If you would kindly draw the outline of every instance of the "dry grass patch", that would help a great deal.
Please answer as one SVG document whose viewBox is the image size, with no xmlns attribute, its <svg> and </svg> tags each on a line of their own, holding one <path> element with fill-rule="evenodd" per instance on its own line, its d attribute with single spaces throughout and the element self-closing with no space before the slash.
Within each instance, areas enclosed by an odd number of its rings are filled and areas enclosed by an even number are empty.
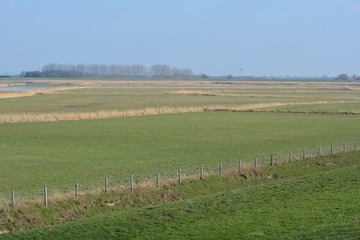
<svg viewBox="0 0 360 240">
<path fill-rule="evenodd" d="M 28 122 L 41 122 L 64 121 L 81 120 L 98 119 L 117 118 L 126 117 L 147 115 L 168 114 L 182 113 L 197 112 L 201 112 L 205 109 L 200 107 L 196 108 L 176 107 L 161 107 L 159 108 L 131 109 L 123 111 L 107 111 L 89 112 L 75 113 L 77 112 L 61 113 L 39 113 L 41 114 L 29 113 L 6 114 L 0 115 L 0 123 L 5 123 Z"/>
<path fill-rule="evenodd" d="M 358 103 L 359 101 L 316 101 L 312 102 L 279 102 L 261 103 L 247 104 L 236 107 L 220 106 L 212 106 L 207 108 L 208 111 L 240 111 L 253 110 L 265 108 L 276 107 L 285 106 L 306 105 L 321 105 L 332 104 L 353 103 Z"/>
<path fill-rule="evenodd" d="M 31 91 L 15 92 L 1 92 L 0 90 L 0 99 L 14 98 L 23 97 L 27 97 L 35 95 L 36 93 L 35 91 Z"/>
<path fill-rule="evenodd" d="M 197 107 L 170 107 L 168 106 L 156 108 L 132 109 L 121 111 L 108 111 L 86 112 L 49 113 L 25 113 L 3 114 L 0 117 L 0 123 L 32 122 L 42 122 L 65 121 L 100 119 L 117 118 L 148 115 L 171 114 L 187 113 L 209 111 L 243 111 L 256 110 L 266 108 L 296 105 L 314 105 L 312 104 L 321 105 L 327 104 L 350 103 L 355 103 L 360 101 L 338 101 L 334 102 L 324 101 L 317 101 L 315 102 L 280 102 L 262 103 L 246 104 L 238 106 L 224 106 L 220 105 Z"/>
<path fill-rule="evenodd" d="M 228 94 L 215 91 L 205 91 L 187 90 L 179 90 L 171 93 L 171 94 L 180 95 L 204 96 L 223 96 L 238 97 L 242 95 L 236 94 Z"/>
<path fill-rule="evenodd" d="M 50 94 L 55 94 L 60 91 L 75 90 L 80 89 L 95 88 L 99 86 L 67 86 L 65 87 L 60 87 L 45 89 L 39 89 L 23 91 L 15 92 L 4 92 L 0 91 L 0 99 L 16 98 L 23 97 L 28 97 L 33 96 L 39 94 L 39 95 Z"/>
</svg>

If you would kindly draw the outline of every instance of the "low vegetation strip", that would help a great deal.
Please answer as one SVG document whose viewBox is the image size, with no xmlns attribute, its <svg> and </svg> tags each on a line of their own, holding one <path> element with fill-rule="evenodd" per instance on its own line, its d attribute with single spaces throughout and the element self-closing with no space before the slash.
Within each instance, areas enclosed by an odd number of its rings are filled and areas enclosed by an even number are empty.
<svg viewBox="0 0 360 240">
<path fill-rule="evenodd" d="M 56 94 L 61 91 L 75 90 L 92 88 L 92 86 L 65 86 L 67 87 L 61 86 L 56 86 L 56 84 L 54 88 L 44 89 L 27 90 L 21 91 L 13 91 L 15 92 L 10 91 L 6 92 L 7 91 L 0 91 L 0 99 L 11 99 L 23 97 L 30 97 L 36 95 L 52 94 Z M 19 85 L 14 85 L 17 86 Z"/>
<path fill-rule="evenodd" d="M 34 122 L 70 121 L 96 119 L 100 119 L 117 118 L 137 116 L 150 115 L 168 114 L 189 113 L 193 112 L 216 111 L 247 112 L 261 112 L 284 113 L 306 113 L 351 114 L 360 114 L 360 111 L 345 111 L 337 110 L 339 111 L 319 110 L 293 110 L 289 109 L 279 110 L 280 109 L 275 110 L 267 109 L 268 108 L 285 106 L 304 105 L 312 104 L 319 105 L 326 104 L 353 103 L 357 103 L 357 101 L 348 101 L 326 102 L 319 101 L 321 102 L 276 102 L 264 103 L 244 104 L 236 107 L 232 106 L 223 106 L 219 105 L 195 107 L 176 107 L 166 106 L 155 108 L 147 107 L 143 109 L 130 109 L 122 111 L 108 111 L 86 112 L 70 112 L 48 113 L 14 113 L 2 114 L 0 117 L 0 123 Z"/>
<path fill-rule="evenodd" d="M 279 109 L 274 110 L 268 109 L 239 109 L 220 108 L 216 109 L 213 109 L 208 111 L 227 112 L 249 112 L 268 113 L 288 113 L 307 114 L 341 114 L 348 115 L 346 114 L 353 115 L 359 115 L 360 111 L 351 111 L 353 110 L 348 111 L 336 110 L 338 111 L 322 110 L 299 110 Z"/>
<path fill-rule="evenodd" d="M 96 119 L 100 119 L 117 118 L 126 117 L 147 115 L 170 114 L 178 113 L 201 112 L 205 109 L 200 107 L 199 108 L 183 107 L 185 108 L 177 107 L 161 107 L 159 108 L 130 109 L 123 111 L 109 111 L 87 112 L 83 112 L 75 113 L 77 112 L 61 113 L 42 113 L 38 114 L 34 113 L 12 114 L 5 114 L 1 115 L 0 119 L 0 123 L 6 123 L 29 122 L 42 122 L 65 121 L 83 120 Z"/>
<path fill-rule="evenodd" d="M 177 185 L 168 185 L 151 191 L 104 195 L 100 198 L 86 198 L 43 208 L 39 207 L 11 212 L 3 212 L 2 216 L 13 214 L 12 221 L 3 221 L 2 225 L 3 231 L 9 230 L 3 227 L 11 225 L 23 228 L 36 228 L 28 231 L 16 232 L 1 235 L 2 239 L 143 239 L 166 239 L 170 238 L 185 239 L 339 239 L 356 239 L 360 234 L 360 207 L 357 201 L 360 195 L 358 175 L 360 171 L 359 152 L 347 153 L 295 162 L 275 167 L 265 167 L 250 179 L 238 174 L 217 177 L 213 176 L 202 180 L 185 182 Z M 64 224 L 56 224 L 71 219 L 73 221 Z M 18 217 L 22 215 L 27 215 L 26 219 Z M 40 226 L 57 225 L 44 228 Z M 30 216 L 39 216 L 36 220 Z"/>
</svg>

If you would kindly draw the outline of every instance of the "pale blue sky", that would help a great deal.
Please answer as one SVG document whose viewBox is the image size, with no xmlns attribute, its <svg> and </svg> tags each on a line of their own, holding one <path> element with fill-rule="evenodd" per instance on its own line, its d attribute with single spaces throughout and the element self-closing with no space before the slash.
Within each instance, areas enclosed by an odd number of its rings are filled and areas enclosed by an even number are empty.
<svg viewBox="0 0 360 240">
<path fill-rule="evenodd" d="M 147 66 L 160 63 L 180 67 L 190 67 L 197 73 L 206 73 L 212 75 L 239 75 L 243 68 L 243 75 L 304 76 L 334 76 L 343 72 L 351 75 L 360 73 L 360 0 L 126 0 L 0 0 L 0 74 L 17 74 L 24 70 L 35 70 L 49 63 L 75 64 L 81 63 L 130 64 L 143 64 Z"/>
</svg>

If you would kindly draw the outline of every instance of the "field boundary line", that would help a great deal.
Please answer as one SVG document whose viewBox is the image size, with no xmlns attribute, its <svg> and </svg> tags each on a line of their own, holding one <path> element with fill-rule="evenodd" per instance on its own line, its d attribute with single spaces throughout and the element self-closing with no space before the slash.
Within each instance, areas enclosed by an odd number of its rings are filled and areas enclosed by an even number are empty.
<svg viewBox="0 0 360 240">
<path fill-rule="evenodd" d="M 236 107 L 231 107 L 218 105 L 212 106 L 188 107 L 176 107 L 166 106 L 154 108 L 149 107 L 141 109 L 130 109 L 122 111 L 108 111 L 86 112 L 65 112 L 43 113 L 14 113 L 2 114 L 0 117 L 0 123 L 44 122 L 67 121 L 74 121 L 98 119 L 120 118 L 138 116 L 158 115 L 169 114 L 191 113 L 198 112 L 253 112 L 276 113 L 288 113 L 311 114 L 340 114 L 359 115 L 360 111 L 338 111 L 316 110 L 282 110 L 278 109 L 274 110 L 268 110 L 263 108 L 286 106 L 309 104 L 329 104 L 329 102 L 287 103 L 273 102 L 275 103 L 264 103 L 248 104 Z M 353 103 L 359 101 L 346 101 L 346 103 Z"/>
</svg>

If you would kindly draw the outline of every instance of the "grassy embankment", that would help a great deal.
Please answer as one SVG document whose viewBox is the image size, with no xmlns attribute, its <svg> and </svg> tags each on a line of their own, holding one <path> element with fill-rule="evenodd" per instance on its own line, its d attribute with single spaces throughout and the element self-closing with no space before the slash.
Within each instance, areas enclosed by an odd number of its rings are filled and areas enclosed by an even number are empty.
<svg viewBox="0 0 360 240">
<path fill-rule="evenodd" d="M 39 216 L 38 225 L 55 223 L 75 215 L 74 221 L 49 227 L 2 235 L 2 239 L 155 239 L 166 239 L 170 238 L 183 239 L 336 239 L 356 239 L 360 233 L 360 208 L 358 202 L 360 192 L 358 187 L 360 167 L 359 162 L 359 151 L 333 156 L 294 162 L 275 167 L 265 167 L 255 173 L 248 172 L 241 175 L 231 175 L 220 177 L 210 177 L 203 180 L 191 181 L 176 185 L 167 185 L 158 190 L 150 190 L 146 193 L 140 191 L 132 193 L 116 193 L 97 198 L 85 199 L 36 209 L 30 213 Z M 22 223 L 26 226 L 32 220 L 29 215 Z"/>
</svg>

